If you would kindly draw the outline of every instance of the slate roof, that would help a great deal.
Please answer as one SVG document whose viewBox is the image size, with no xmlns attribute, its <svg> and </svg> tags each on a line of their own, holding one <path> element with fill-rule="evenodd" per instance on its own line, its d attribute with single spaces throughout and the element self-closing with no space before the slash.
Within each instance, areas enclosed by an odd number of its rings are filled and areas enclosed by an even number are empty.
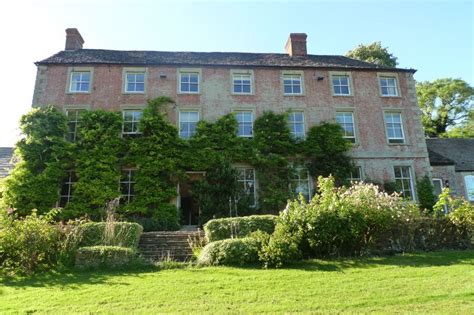
<svg viewBox="0 0 474 315">
<path fill-rule="evenodd" d="M 332 55 L 318 55 L 296 56 L 291 57 L 287 54 L 265 53 L 214 52 L 176 52 L 154 51 L 127 51 L 92 49 L 79 49 L 73 50 L 61 51 L 50 57 L 35 63 L 37 65 L 68 64 L 108 64 L 131 65 L 151 65 L 204 66 L 263 67 L 319 68 L 348 69 L 383 70 L 410 72 L 417 72 L 413 69 L 406 69 L 385 67 L 342 56 Z"/>
<path fill-rule="evenodd" d="M 431 165 L 450 165 L 448 164 L 441 164 L 444 163 L 449 163 L 449 160 L 453 162 L 456 171 L 474 171 L 474 139 L 450 138 L 444 139 L 426 139 L 427 146 Z"/>
<path fill-rule="evenodd" d="M 13 153 L 14 149 L 10 147 L 0 147 L 0 178 L 3 178 L 7 176 L 13 167 L 12 156 L 13 158 Z"/>
</svg>

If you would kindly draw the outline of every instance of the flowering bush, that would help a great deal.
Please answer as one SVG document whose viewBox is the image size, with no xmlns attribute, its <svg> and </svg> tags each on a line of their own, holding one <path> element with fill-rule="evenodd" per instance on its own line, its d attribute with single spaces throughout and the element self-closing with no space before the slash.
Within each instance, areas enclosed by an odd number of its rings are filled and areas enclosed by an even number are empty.
<svg viewBox="0 0 474 315">
<path fill-rule="evenodd" d="M 396 194 L 389 195 L 379 190 L 378 186 L 370 184 L 358 183 L 349 188 L 343 187 L 337 188 L 332 177 L 327 178 L 319 177 L 318 182 L 318 194 L 307 204 L 303 198 L 290 202 L 285 210 L 281 213 L 273 235 L 269 238 L 268 242 L 263 244 L 259 256 L 266 266 L 280 266 L 284 263 L 298 258 L 358 255 L 383 247 L 390 246 L 392 227 L 401 224 L 405 224 L 418 218 L 419 214 L 418 208 L 415 204 L 407 202 Z"/>
</svg>

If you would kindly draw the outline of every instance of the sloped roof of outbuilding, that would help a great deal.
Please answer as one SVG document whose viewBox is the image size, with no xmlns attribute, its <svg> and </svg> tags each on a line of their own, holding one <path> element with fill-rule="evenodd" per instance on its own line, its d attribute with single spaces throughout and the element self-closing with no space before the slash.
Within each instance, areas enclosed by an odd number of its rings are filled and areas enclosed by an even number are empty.
<svg viewBox="0 0 474 315">
<path fill-rule="evenodd" d="M 448 164 L 441 164 L 444 163 L 448 163 L 452 161 L 451 165 L 454 164 L 456 171 L 474 171 L 474 139 L 452 138 L 446 138 L 442 139 L 426 139 L 426 141 L 431 165 L 450 165 Z"/>
</svg>

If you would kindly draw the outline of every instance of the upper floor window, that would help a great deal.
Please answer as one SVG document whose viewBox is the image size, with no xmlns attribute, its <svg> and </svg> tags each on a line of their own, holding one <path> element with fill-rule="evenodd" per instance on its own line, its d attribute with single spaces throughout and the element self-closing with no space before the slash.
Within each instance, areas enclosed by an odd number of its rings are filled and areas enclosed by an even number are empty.
<svg viewBox="0 0 474 315">
<path fill-rule="evenodd" d="M 307 169 L 303 167 L 298 167 L 296 168 L 295 168 L 294 172 L 290 181 L 290 187 L 294 194 L 297 196 L 301 193 L 304 197 L 307 202 L 311 197 L 311 193 L 310 178 L 309 173 Z"/>
<path fill-rule="evenodd" d="M 353 112 L 337 112 L 336 115 L 336 120 L 338 124 L 340 124 L 343 130 L 343 136 L 351 142 L 354 143 L 356 142 L 356 138 L 354 120 Z"/>
<path fill-rule="evenodd" d="M 133 169 L 123 169 L 121 175 L 120 182 L 121 200 L 125 203 L 129 203 L 134 200 L 135 194 L 135 190 L 134 192 L 135 184 L 135 172 L 137 172 Z"/>
<path fill-rule="evenodd" d="M 238 136 L 241 137 L 252 137 L 253 135 L 253 112 L 251 111 L 238 111 L 234 114 L 236 115 L 236 119 L 238 123 Z"/>
<path fill-rule="evenodd" d="M 380 94 L 383 96 L 398 96 L 398 92 L 397 77 L 393 76 L 379 76 Z"/>
<path fill-rule="evenodd" d="M 398 192 L 405 198 L 412 200 L 414 200 L 414 190 L 413 179 L 411 173 L 411 168 L 408 166 L 395 166 L 394 169 L 395 178 L 395 182 Z"/>
<path fill-rule="evenodd" d="M 180 137 L 184 139 L 188 139 L 192 137 L 195 133 L 196 131 L 196 127 L 199 120 L 199 112 L 197 111 L 180 111 L 179 114 L 179 131 Z"/>
<path fill-rule="evenodd" d="M 255 171 L 253 168 L 249 168 L 239 167 L 241 168 L 237 168 L 238 174 L 237 180 L 240 185 L 243 192 L 249 199 L 249 203 L 252 207 L 256 205 L 256 199 L 255 176 Z"/>
<path fill-rule="evenodd" d="M 123 113 L 123 117 L 122 134 L 125 135 L 129 135 L 138 134 L 140 133 L 138 125 L 140 120 L 142 116 L 142 110 L 124 110 Z"/>
<path fill-rule="evenodd" d="M 385 123 L 386 127 L 387 139 L 390 144 L 401 144 L 405 142 L 401 113 L 387 112 L 384 115 Z"/>
<path fill-rule="evenodd" d="M 249 74 L 242 74 L 236 73 L 234 74 L 233 75 L 233 93 L 236 94 L 251 94 L 252 92 L 252 76 Z"/>
<path fill-rule="evenodd" d="M 72 199 L 73 189 L 74 184 L 77 180 L 75 172 L 71 170 L 69 170 L 66 177 L 63 181 L 61 188 L 60 194 L 59 207 L 65 207 L 70 201 Z"/>
<path fill-rule="evenodd" d="M 301 139 L 305 137 L 304 112 L 290 112 L 288 116 L 288 122 L 291 135 L 296 139 Z"/>
<path fill-rule="evenodd" d="M 180 88 L 179 92 L 182 93 L 199 93 L 199 73 L 189 72 L 180 72 Z"/>
<path fill-rule="evenodd" d="M 80 92 L 85 93 L 89 92 L 90 87 L 91 73 L 90 71 L 82 71 L 78 72 L 74 71 L 75 72 L 71 72 L 70 85 L 69 92 L 82 93 Z"/>
<path fill-rule="evenodd" d="M 333 91 L 333 95 L 340 96 L 346 96 L 351 95 L 350 80 L 350 79 L 349 75 L 333 75 L 331 76 Z"/>
<path fill-rule="evenodd" d="M 145 73 L 143 72 L 126 72 L 125 75 L 125 92 L 128 93 L 143 93 L 145 90 Z"/>
<path fill-rule="evenodd" d="M 283 80 L 284 94 L 287 95 L 298 95 L 302 94 L 302 75 L 300 74 L 284 74 L 283 76 Z"/>
<path fill-rule="evenodd" d="M 78 129 L 80 122 L 80 117 L 81 113 L 85 111 L 85 109 L 67 109 L 66 111 L 68 130 L 67 136 L 67 140 L 74 142 L 76 141 Z"/>
</svg>

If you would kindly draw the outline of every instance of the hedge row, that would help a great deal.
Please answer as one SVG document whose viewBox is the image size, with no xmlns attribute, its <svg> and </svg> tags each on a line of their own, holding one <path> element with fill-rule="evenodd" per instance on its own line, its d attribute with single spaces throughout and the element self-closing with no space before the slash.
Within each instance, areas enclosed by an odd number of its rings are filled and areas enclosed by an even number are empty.
<svg viewBox="0 0 474 315">
<path fill-rule="evenodd" d="M 119 268 L 129 266 L 136 256 L 135 250 L 130 248 L 117 246 L 93 246 L 91 247 L 82 247 L 78 249 L 75 262 L 75 267 L 79 269 L 115 268 Z"/>
<path fill-rule="evenodd" d="M 251 216 L 215 219 L 208 221 L 204 226 L 205 234 L 208 242 L 212 242 L 232 238 L 232 237 L 239 238 L 247 237 L 253 232 L 259 230 L 270 234 L 274 231 L 277 219 L 277 216 L 271 215 L 253 215 Z"/>
<path fill-rule="evenodd" d="M 211 242 L 204 247 L 198 259 L 198 265 L 243 265 L 251 263 L 256 263 L 260 260 L 258 254 L 260 246 L 259 242 L 255 238 L 249 237 L 236 239 L 229 239 Z"/>
<path fill-rule="evenodd" d="M 141 233 L 143 232 L 142 226 L 136 223 L 126 222 L 117 222 L 113 223 L 114 227 L 114 236 L 111 240 L 107 240 L 104 238 L 104 234 L 107 224 L 106 222 L 91 222 L 83 224 L 81 227 L 82 233 L 82 239 L 79 246 L 84 247 L 103 245 L 108 245 L 126 247 L 134 249 L 137 248 Z"/>
</svg>

